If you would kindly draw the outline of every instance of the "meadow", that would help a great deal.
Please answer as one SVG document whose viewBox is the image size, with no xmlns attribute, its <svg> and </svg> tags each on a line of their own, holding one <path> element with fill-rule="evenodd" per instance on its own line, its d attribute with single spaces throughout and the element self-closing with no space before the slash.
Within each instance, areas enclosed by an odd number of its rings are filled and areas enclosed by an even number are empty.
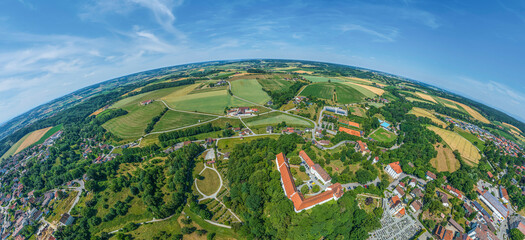
<svg viewBox="0 0 525 240">
<path fill-rule="evenodd" d="M 455 157 L 452 150 L 451 149 L 440 144 L 436 144 L 434 147 L 438 153 L 436 157 L 430 160 L 431 165 L 439 172 L 443 172 L 447 171 L 452 173 L 460 168 L 460 163 Z"/>
<path fill-rule="evenodd" d="M 203 122 L 211 120 L 216 117 L 205 115 L 197 114 L 193 114 L 184 112 L 172 111 L 171 110 L 166 112 L 163 116 L 156 124 L 153 130 L 153 132 L 165 131 L 168 130 L 186 126 L 199 123 L 199 122 Z"/>
<path fill-rule="evenodd" d="M 301 76 L 308 80 L 312 82 L 312 83 L 325 82 L 339 82 L 343 81 L 339 79 L 334 77 L 329 77 L 317 76 L 303 75 Z"/>
<path fill-rule="evenodd" d="M 139 137 L 144 135 L 144 131 L 151 119 L 159 114 L 165 107 L 162 103 L 158 102 L 153 102 L 153 103 L 143 106 L 139 104 L 135 104 L 124 107 L 124 110 L 128 111 L 128 114 L 112 119 L 101 125 L 107 130 L 119 137 L 125 139 L 139 138 Z"/>
<path fill-rule="evenodd" d="M 360 87 L 356 85 L 351 86 L 343 84 L 336 83 L 336 90 L 337 102 L 342 104 L 346 104 L 359 102 L 364 98 L 372 95 L 375 96 L 373 93 L 369 94 L 371 92 L 363 88 L 361 92 L 358 88 Z M 368 92 L 369 95 L 363 94 L 363 92 Z"/>
<path fill-rule="evenodd" d="M 433 126 L 426 126 L 440 136 L 452 150 L 458 150 L 465 162 L 470 165 L 474 165 L 478 163 L 481 158 L 481 156 L 476 147 L 470 142 L 466 139 L 459 135 L 458 133 L 450 131 Z"/>
<path fill-rule="evenodd" d="M 208 113 L 220 115 L 224 115 L 225 109 L 227 107 L 231 107 L 250 106 L 250 104 L 234 97 L 228 94 L 227 90 L 218 90 L 201 93 L 191 94 L 184 93 L 179 91 L 166 96 L 163 99 L 169 106 L 175 109 L 180 110 L 192 111 L 199 112 Z"/>
<path fill-rule="evenodd" d="M 323 99 L 332 100 L 335 87 L 333 84 L 327 83 L 319 83 L 317 84 L 312 84 L 307 86 L 301 93 L 302 96 L 311 96 Z"/>
<path fill-rule="evenodd" d="M 281 79 L 277 79 L 273 78 L 275 79 L 259 79 L 257 80 L 262 87 L 264 89 L 270 91 L 283 91 L 288 89 L 293 83 L 290 81 L 285 80 Z"/>
<path fill-rule="evenodd" d="M 197 180 L 196 183 L 198 188 L 203 194 L 208 195 L 208 196 L 213 194 L 219 190 L 219 184 L 220 182 L 219 177 L 216 172 L 210 169 L 206 169 L 199 175 L 205 178 L 202 180 Z"/>
<path fill-rule="evenodd" d="M 255 127 L 271 125 L 276 125 L 282 122 L 286 122 L 287 126 L 308 127 L 313 127 L 313 123 L 303 119 L 289 115 L 280 113 L 270 113 L 259 116 L 245 119 L 244 122 L 250 127 Z"/>
<path fill-rule="evenodd" d="M 231 84 L 232 85 L 231 90 L 233 94 L 239 97 L 255 103 L 263 104 L 271 100 L 267 93 L 263 91 L 263 87 L 262 87 L 257 80 L 242 79 L 240 80 L 232 81 Z"/>
</svg>

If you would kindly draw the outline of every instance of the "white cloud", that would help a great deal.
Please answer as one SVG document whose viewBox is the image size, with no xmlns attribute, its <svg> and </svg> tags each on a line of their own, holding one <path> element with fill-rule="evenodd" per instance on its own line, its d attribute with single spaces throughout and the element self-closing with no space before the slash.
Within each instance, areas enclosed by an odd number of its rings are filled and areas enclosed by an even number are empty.
<svg viewBox="0 0 525 240">
<path fill-rule="evenodd" d="M 340 29 L 343 33 L 346 32 L 350 32 L 355 31 L 364 33 L 372 36 L 375 37 L 375 41 L 389 42 L 393 42 L 397 36 L 398 34 L 398 30 L 393 28 L 381 31 L 372 29 L 372 28 L 357 24 L 345 24 L 340 27 Z"/>
</svg>

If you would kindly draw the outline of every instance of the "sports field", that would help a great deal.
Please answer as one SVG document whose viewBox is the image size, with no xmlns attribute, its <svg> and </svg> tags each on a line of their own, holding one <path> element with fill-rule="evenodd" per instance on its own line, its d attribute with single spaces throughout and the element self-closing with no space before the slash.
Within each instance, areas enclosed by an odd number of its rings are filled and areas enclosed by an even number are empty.
<svg viewBox="0 0 525 240">
<path fill-rule="evenodd" d="M 313 83 L 324 82 L 328 82 L 330 79 L 330 82 L 341 82 L 341 80 L 334 77 L 330 77 L 316 76 L 303 75 L 301 76 L 308 80 L 312 82 Z"/>
<path fill-rule="evenodd" d="M 436 144 L 434 147 L 438 153 L 437 157 L 430 160 L 431 165 L 435 168 L 440 172 L 444 172 L 447 171 L 452 173 L 460 168 L 460 163 L 455 157 L 452 150 L 451 149 L 447 147 L 443 147 L 443 145 L 441 144 Z"/>
<path fill-rule="evenodd" d="M 323 99 L 332 100 L 335 87 L 336 86 L 330 83 L 318 83 L 316 84 L 312 84 L 307 86 L 301 93 L 302 96 L 312 96 Z"/>
<path fill-rule="evenodd" d="M 380 128 L 374 132 L 370 137 L 380 142 L 390 142 L 394 141 L 397 137 L 395 134 L 382 128 Z"/>
<path fill-rule="evenodd" d="M 280 91 L 288 89 L 293 83 L 290 81 L 285 80 L 281 79 L 258 79 L 259 84 L 265 89 L 269 91 Z"/>
<path fill-rule="evenodd" d="M 289 115 L 280 113 L 268 113 L 270 114 L 266 114 L 259 116 L 245 119 L 244 122 L 250 127 L 256 127 L 270 125 L 275 125 L 280 123 L 284 121 L 289 126 L 294 126 L 313 127 L 313 123 L 303 119 Z"/>
<path fill-rule="evenodd" d="M 162 103 L 158 102 L 153 102 L 153 103 L 143 106 L 139 104 L 135 104 L 129 105 L 123 108 L 124 110 L 128 111 L 128 114 L 112 119 L 101 125 L 107 130 L 119 137 L 125 139 L 138 138 L 144 134 L 144 130 L 151 121 L 151 119 L 159 114 L 165 107 Z"/>
<path fill-rule="evenodd" d="M 233 94 L 239 97 L 255 103 L 263 104 L 271 100 L 267 93 L 263 91 L 261 84 L 257 80 L 245 79 L 233 81 L 232 80 L 231 85 L 232 85 L 231 90 Z"/>
<path fill-rule="evenodd" d="M 476 147 L 470 142 L 455 132 L 450 131 L 433 126 L 426 126 L 440 136 L 446 143 L 448 145 L 454 150 L 458 150 L 462 157 L 468 165 L 473 165 L 477 164 L 481 157 L 481 156 Z"/>
<path fill-rule="evenodd" d="M 163 131 L 173 129 L 190 125 L 199 123 L 199 122 L 204 122 L 216 118 L 212 116 L 203 115 L 199 114 L 194 114 L 168 110 L 163 116 L 155 125 L 153 132 Z"/>
<path fill-rule="evenodd" d="M 435 103 L 437 103 L 437 101 L 431 96 L 427 94 L 419 92 L 414 93 L 421 98 L 428 101 Z"/>
<path fill-rule="evenodd" d="M 420 108 L 415 107 L 409 111 L 409 114 L 413 114 L 419 117 L 425 117 L 429 118 L 435 123 L 443 127 L 447 127 L 446 123 L 437 118 L 434 114 L 431 113 L 427 110 Z"/>
</svg>

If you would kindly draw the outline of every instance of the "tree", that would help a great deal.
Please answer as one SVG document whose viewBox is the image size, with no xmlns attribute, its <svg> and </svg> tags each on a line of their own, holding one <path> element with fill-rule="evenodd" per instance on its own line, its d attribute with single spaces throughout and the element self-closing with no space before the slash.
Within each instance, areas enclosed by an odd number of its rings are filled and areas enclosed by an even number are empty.
<svg viewBox="0 0 525 240">
<path fill-rule="evenodd" d="M 320 191 L 320 189 L 319 185 L 314 185 L 312 188 L 312 192 L 316 193 Z"/>
<path fill-rule="evenodd" d="M 305 194 L 309 193 L 309 189 L 310 190 L 308 186 L 309 185 L 303 185 L 305 186 L 301 187 L 301 193 Z"/>
<path fill-rule="evenodd" d="M 298 165 L 303 161 L 299 158 L 301 157 L 295 156 L 291 156 L 289 160 L 290 164 L 294 165 Z"/>
<path fill-rule="evenodd" d="M 301 165 L 299 168 L 299 169 L 301 172 L 305 172 L 306 171 L 305 167 Z"/>
<path fill-rule="evenodd" d="M 521 240 L 525 239 L 525 235 L 519 230 L 516 228 L 510 230 L 510 238 L 513 240 Z"/>
</svg>

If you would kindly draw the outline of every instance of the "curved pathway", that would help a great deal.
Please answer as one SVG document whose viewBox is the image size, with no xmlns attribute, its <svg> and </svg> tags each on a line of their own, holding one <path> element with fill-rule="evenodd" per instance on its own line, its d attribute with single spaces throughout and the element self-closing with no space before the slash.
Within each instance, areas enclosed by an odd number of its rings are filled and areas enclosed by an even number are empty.
<svg viewBox="0 0 525 240">
<path fill-rule="evenodd" d="M 195 186 L 197 191 L 204 197 L 198 200 L 200 201 L 211 198 L 216 199 L 217 199 L 217 195 L 220 191 L 223 185 L 222 177 L 221 176 L 217 170 L 213 167 L 208 167 L 207 164 L 204 164 L 204 167 L 199 174 L 199 175 L 203 173 L 206 169 L 209 169 L 216 172 L 215 173 L 219 176 L 219 186 L 217 190 L 214 194 L 208 195 L 205 194 L 201 192 L 199 188 L 198 189 L 197 179 L 198 178 L 194 179 Z"/>
</svg>

